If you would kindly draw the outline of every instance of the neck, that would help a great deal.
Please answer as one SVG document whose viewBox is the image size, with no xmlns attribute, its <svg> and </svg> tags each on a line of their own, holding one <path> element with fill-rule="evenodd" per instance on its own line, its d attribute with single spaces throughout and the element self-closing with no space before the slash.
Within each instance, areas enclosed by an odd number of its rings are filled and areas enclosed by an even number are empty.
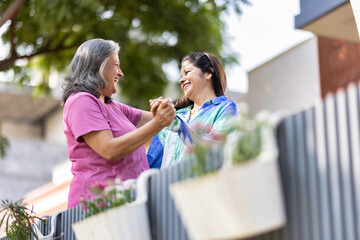
<svg viewBox="0 0 360 240">
<path fill-rule="evenodd" d="M 205 104 L 208 100 L 215 98 L 216 98 L 216 95 L 213 93 L 209 94 L 205 95 L 207 96 L 202 96 L 197 98 L 193 100 L 194 104 L 193 110 L 194 109 L 200 109 L 204 103 Z"/>
<path fill-rule="evenodd" d="M 99 100 L 101 100 L 104 104 L 105 102 L 105 97 L 101 94 L 99 98 Z"/>
</svg>

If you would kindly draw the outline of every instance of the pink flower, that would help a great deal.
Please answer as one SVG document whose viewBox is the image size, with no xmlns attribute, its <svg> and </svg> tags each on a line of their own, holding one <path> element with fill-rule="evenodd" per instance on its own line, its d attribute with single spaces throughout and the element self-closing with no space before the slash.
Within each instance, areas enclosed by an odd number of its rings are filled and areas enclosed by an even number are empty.
<svg viewBox="0 0 360 240">
<path fill-rule="evenodd" d="M 91 192 L 95 194 L 95 195 L 99 195 L 103 193 L 105 188 L 108 186 L 107 183 L 103 182 L 95 182 L 90 188 Z"/>
<path fill-rule="evenodd" d="M 204 125 L 198 122 L 193 125 L 193 128 L 196 132 L 196 130 L 200 130 L 203 126 Z"/>
<path fill-rule="evenodd" d="M 101 189 L 104 189 L 109 185 L 105 182 L 96 182 L 91 186 L 93 187 L 97 187 Z"/>
<path fill-rule="evenodd" d="M 204 127 L 203 127 L 206 133 L 210 133 L 212 129 L 212 126 L 208 125 L 204 125 Z"/>
<path fill-rule="evenodd" d="M 103 201 L 101 202 L 96 202 L 96 206 L 100 208 L 106 207 L 107 205 L 107 203 Z"/>
<path fill-rule="evenodd" d="M 224 140 L 225 136 L 225 135 L 217 133 L 211 133 L 211 135 L 213 139 L 213 140 L 218 141 Z"/>
<path fill-rule="evenodd" d="M 193 146 L 188 146 L 187 150 L 185 151 L 188 153 L 194 153 L 195 149 Z"/>
</svg>

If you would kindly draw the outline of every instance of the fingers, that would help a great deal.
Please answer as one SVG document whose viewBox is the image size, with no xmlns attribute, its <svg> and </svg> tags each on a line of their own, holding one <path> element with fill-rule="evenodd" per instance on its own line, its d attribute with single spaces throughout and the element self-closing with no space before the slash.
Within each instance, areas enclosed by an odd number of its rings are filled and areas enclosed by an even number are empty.
<svg viewBox="0 0 360 240">
<path fill-rule="evenodd" d="M 172 105 L 171 100 L 172 99 L 168 98 L 163 100 L 162 101 L 159 107 L 161 109 L 166 108 L 168 107 L 173 108 L 173 103 Z"/>
<path fill-rule="evenodd" d="M 171 99 L 166 99 L 158 102 L 161 104 L 157 107 L 156 111 L 155 120 L 163 127 L 167 126 L 172 122 L 175 117 L 175 107 L 174 109 L 172 102 L 171 104 Z"/>
<path fill-rule="evenodd" d="M 151 112 L 154 117 L 155 117 L 158 110 L 169 109 L 174 109 L 174 104 L 172 103 L 170 98 L 164 99 L 162 97 L 158 97 L 160 98 L 154 99 L 149 100 L 150 104 Z"/>
<path fill-rule="evenodd" d="M 156 115 L 156 112 L 161 103 L 163 99 L 163 98 L 161 95 L 159 98 L 155 99 L 151 99 L 149 100 L 150 104 L 150 112 L 152 113 L 153 117 Z"/>
<path fill-rule="evenodd" d="M 160 101 L 154 100 L 154 101 L 150 103 L 150 107 L 151 107 L 150 111 L 154 117 L 156 114 L 156 112 L 161 103 Z"/>
</svg>

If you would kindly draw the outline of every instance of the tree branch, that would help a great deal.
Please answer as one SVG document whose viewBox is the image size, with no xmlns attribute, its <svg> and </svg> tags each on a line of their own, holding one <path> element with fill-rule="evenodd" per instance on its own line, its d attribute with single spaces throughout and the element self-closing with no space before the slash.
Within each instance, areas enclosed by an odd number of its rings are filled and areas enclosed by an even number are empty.
<svg viewBox="0 0 360 240">
<path fill-rule="evenodd" d="M 56 48 L 50 49 L 46 47 L 44 47 L 39 49 L 35 52 L 29 55 L 24 55 L 20 56 L 16 54 L 12 54 L 10 58 L 0 61 L 0 71 L 4 71 L 8 69 L 13 66 L 15 61 L 19 59 L 28 59 L 28 60 L 34 57 L 39 55 L 44 54 L 61 51 L 64 50 L 72 48 L 76 46 L 75 44 L 68 46 L 64 46 L 61 44 L 59 44 Z"/>
<path fill-rule="evenodd" d="M 4 13 L 0 19 L 0 27 L 8 20 L 13 18 L 16 14 L 20 8 L 21 6 L 25 1 L 26 0 L 15 0 Z"/>
</svg>

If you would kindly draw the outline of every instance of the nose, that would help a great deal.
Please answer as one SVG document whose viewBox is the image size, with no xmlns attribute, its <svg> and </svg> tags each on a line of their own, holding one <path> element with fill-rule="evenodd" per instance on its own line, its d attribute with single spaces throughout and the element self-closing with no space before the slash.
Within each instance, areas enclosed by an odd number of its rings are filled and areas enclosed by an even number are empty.
<svg viewBox="0 0 360 240">
<path fill-rule="evenodd" d="M 183 77 L 182 76 L 178 82 L 181 84 L 185 81 L 185 78 Z"/>
<path fill-rule="evenodd" d="M 119 67 L 117 72 L 120 77 L 123 77 L 124 75 L 124 74 L 120 68 Z"/>
</svg>

